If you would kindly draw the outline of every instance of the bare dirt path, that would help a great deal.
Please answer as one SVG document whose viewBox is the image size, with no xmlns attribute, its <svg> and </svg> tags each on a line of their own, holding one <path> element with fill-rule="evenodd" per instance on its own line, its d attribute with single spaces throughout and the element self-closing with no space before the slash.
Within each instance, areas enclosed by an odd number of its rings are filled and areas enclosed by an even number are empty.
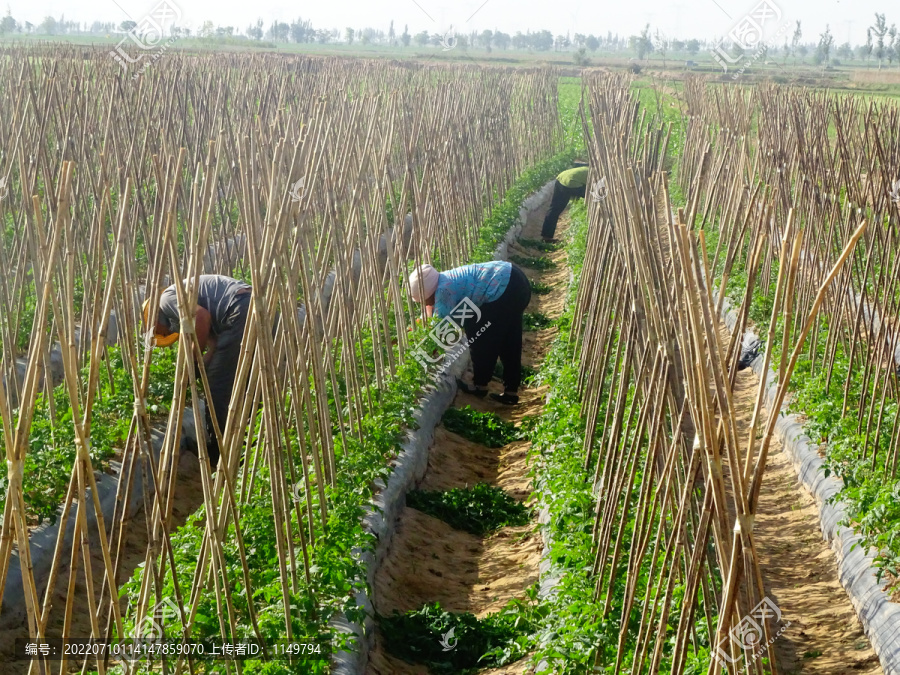
<svg viewBox="0 0 900 675">
<path fill-rule="evenodd" d="M 755 522 L 755 541 L 767 593 L 791 624 L 775 643 L 780 672 L 784 675 L 808 674 L 837 675 L 864 674 L 871 675 L 882 674 L 882 668 L 863 631 L 848 597 L 838 580 L 836 563 L 830 545 L 823 540 L 813 499 L 798 480 L 789 457 L 776 437 L 770 451 Z M 752 370 L 747 369 L 737 374 L 734 395 L 738 430 L 749 428 L 759 382 Z M 759 425 L 764 426 L 767 420 L 766 414 Z"/>
<path fill-rule="evenodd" d="M 383 615 L 417 609 L 426 603 L 438 602 L 449 612 L 468 612 L 482 617 L 503 607 L 512 598 L 523 597 L 526 589 L 538 581 L 542 541 L 535 522 L 521 527 L 507 527 L 484 538 L 456 530 L 439 520 L 408 507 L 401 512 L 389 553 L 377 576 L 373 599 L 377 611 Z M 430 453 L 427 471 L 419 489 L 444 490 L 487 482 L 500 487 L 518 500 L 527 501 L 531 492 L 528 462 L 529 441 L 516 441 L 496 450 L 487 448 L 439 427 Z M 546 254 L 517 245 L 510 247 L 510 255 L 549 256 L 556 264 L 555 269 L 540 271 L 522 268 L 530 279 L 550 285 L 553 291 L 545 295 L 534 294 L 527 310 L 556 318 L 563 312 L 568 275 L 564 250 Z M 511 407 L 459 393 L 453 405 L 498 413 L 505 420 L 519 423 L 527 416 L 540 414 L 548 388 L 525 385 L 520 392 L 520 405 Z M 429 673 L 425 666 L 409 664 L 390 655 L 379 633 L 367 672 L 371 675 L 408 675 Z M 536 368 L 548 351 L 557 329 L 553 328 L 524 334 L 523 363 Z M 521 238 L 539 240 L 544 208 L 530 214 Z M 501 668 L 485 671 L 485 675 L 521 675 L 529 670 L 527 658 Z M 560 221 L 559 233 L 564 232 L 568 223 L 565 214 Z M 494 381 L 490 390 L 502 393 L 502 385 Z"/>
</svg>

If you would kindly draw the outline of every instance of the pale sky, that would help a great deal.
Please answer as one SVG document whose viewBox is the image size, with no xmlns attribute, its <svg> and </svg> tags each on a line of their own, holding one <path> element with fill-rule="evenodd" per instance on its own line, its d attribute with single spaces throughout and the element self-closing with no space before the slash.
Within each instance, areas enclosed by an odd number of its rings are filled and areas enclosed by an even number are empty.
<svg viewBox="0 0 900 675">
<path fill-rule="evenodd" d="M 491 29 L 511 33 L 546 29 L 556 34 L 567 32 L 604 35 L 609 31 L 624 36 L 635 34 L 648 22 L 670 38 L 711 38 L 726 35 L 738 21 L 758 4 L 759 0 L 635 0 L 612 2 L 593 0 L 405 0 L 339 0 L 290 3 L 283 0 L 259 0 L 222 4 L 216 0 L 166 0 L 178 4 L 183 15 L 179 25 L 196 29 L 207 19 L 224 26 L 232 25 L 242 31 L 261 17 L 266 27 L 275 19 L 289 23 L 299 17 L 310 20 L 314 28 L 356 28 L 371 27 L 387 31 L 392 18 L 398 35 L 407 23 L 412 34 L 425 30 L 443 33 L 452 25 L 455 32 Z M 766 26 L 766 34 L 775 33 L 782 22 L 789 21 L 792 34 L 794 19 L 802 20 L 803 42 L 816 42 L 828 22 L 838 45 L 849 39 L 854 44 L 865 42 L 865 28 L 873 23 L 875 11 L 887 13 L 888 25 L 900 21 L 896 2 L 879 0 L 764 0 L 778 6 L 782 14 L 781 19 Z M 159 0 L 10 0 L 7 4 L 15 20 L 37 24 L 47 15 L 85 22 L 96 20 L 107 21 L 138 20 L 155 6 Z M 773 41 L 779 45 L 785 41 L 782 37 Z"/>
</svg>

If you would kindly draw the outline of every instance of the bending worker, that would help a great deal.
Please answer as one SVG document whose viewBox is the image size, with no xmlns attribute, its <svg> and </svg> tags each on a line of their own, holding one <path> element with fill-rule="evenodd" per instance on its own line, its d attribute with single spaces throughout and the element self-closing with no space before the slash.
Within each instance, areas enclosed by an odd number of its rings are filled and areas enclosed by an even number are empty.
<svg viewBox="0 0 900 675">
<path fill-rule="evenodd" d="M 585 198 L 587 180 L 589 168 L 588 166 L 577 166 L 560 173 L 557 177 L 552 195 L 550 207 L 543 223 L 541 235 L 545 242 L 553 242 L 559 217 L 572 198 Z"/>
<path fill-rule="evenodd" d="M 199 346 L 202 352 L 212 399 L 207 405 L 206 420 L 208 453 L 213 467 L 217 465 L 220 454 L 209 410 L 211 406 L 214 410 L 219 429 L 224 431 L 239 359 L 244 329 L 250 306 L 252 287 L 243 282 L 223 275 L 200 275 L 199 280 L 195 325 Z M 162 292 L 159 302 L 159 309 L 153 330 L 157 346 L 169 347 L 179 339 L 180 321 L 175 286 L 172 285 Z M 145 325 L 149 325 L 149 300 L 144 303 L 143 311 Z"/>
<path fill-rule="evenodd" d="M 474 387 L 458 379 L 458 384 L 463 391 L 482 398 L 488 393 L 487 389 L 498 357 L 502 363 L 505 390 L 502 395 L 491 393 L 491 399 L 510 405 L 518 403 L 518 390 L 521 383 L 522 369 L 523 315 L 532 295 L 529 280 L 521 269 L 508 262 L 495 261 L 468 265 L 442 272 L 427 264 L 419 267 L 410 276 L 410 295 L 414 301 L 425 305 L 426 316 L 446 318 L 465 298 L 480 309 L 481 315 L 476 322 L 474 314 L 461 322 L 469 341 L 474 373 Z"/>
</svg>

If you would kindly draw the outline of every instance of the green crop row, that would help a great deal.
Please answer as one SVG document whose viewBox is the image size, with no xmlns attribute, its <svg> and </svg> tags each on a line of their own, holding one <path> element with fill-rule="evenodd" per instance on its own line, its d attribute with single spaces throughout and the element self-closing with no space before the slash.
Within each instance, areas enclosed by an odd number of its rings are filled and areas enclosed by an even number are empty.
<svg viewBox="0 0 900 675">
<path fill-rule="evenodd" d="M 319 523 L 299 523 L 295 512 L 292 532 L 312 527 L 316 545 L 309 547 L 309 578 L 295 570 L 289 599 L 293 636 L 330 640 L 335 651 L 349 647 L 347 636 L 332 633 L 329 622 L 341 612 L 351 621 L 361 622 L 364 618 L 363 610 L 356 605 L 355 596 L 366 573 L 358 552 L 371 551 L 375 545 L 374 537 L 363 528 L 363 518 L 375 495 L 375 481 L 389 477 L 391 460 L 398 454 L 405 430 L 414 427 L 413 414 L 429 373 L 408 352 L 404 361 L 396 351 L 397 374 L 382 387 L 369 386 L 374 400 L 379 402 L 377 411 L 364 418 L 359 436 L 347 435 L 346 446 L 335 429 L 337 484 L 326 488 L 325 497 L 330 509 L 326 528 Z M 263 639 L 272 640 L 285 638 L 285 609 L 271 498 L 272 488 L 267 470 L 262 466 L 257 472 L 249 502 L 241 506 L 241 533 L 248 559 L 249 587 L 245 584 L 238 547 L 225 547 L 224 560 L 232 602 L 238 621 L 236 639 L 257 637 L 250 619 L 249 602 L 252 598 Z M 518 216 L 522 200 L 570 164 L 572 153 L 564 153 L 525 172 L 508 191 L 482 227 L 475 259 L 490 259 L 494 249 Z M 169 573 L 157 599 L 177 597 L 173 579 L 178 578 L 182 595 L 193 577 L 202 546 L 205 515 L 202 508 L 171 536 L 176 566 L 174 575 Z M 216 592 L 203 593 L 192 629 L 192 639 L 216 638 L 223 634 L 222 609 L 218 604 Z M 246 661 L 244 673 L 326 673 L 330 664 L 324 660 L 296 663 Z M 137 598 L 146 569 L 138 568 L 122 589 L 123 598 Z M 184 628 L 177 617 L 165 628 L 168 635 L 180 635 Z M 356 355 L 372 364 L 371 343 Z M 425 337 L 426 328 L 418 329 L 410 335 L 411 345 Z M 299 540 L 291 542 L 299 565 L 303 565 Z M 206 672 L 224 672 L 224 665 L 209 663 Z M 235 525 L 231 524 L 224 540 L 236 539 Z M 134 611 L 131 607 L 126 632 L 133 629 Z"/>
<path fill-rule="evenodd" d="M 72 406 L 64 383 L 47 393 L 40 393 L 37 398 L 23 473 L 24 498 L 29 524 L 38 525 L 46 520 L 55 523 L 57 511 L 66 494 L 76 453 Z M 104 470 L 126 441 L 134 410 L 134 389 L 130 373 L 124 368 L 119 347 L 110 347 L 107 351 L 107 363 L 103 366 L 93 407 L 90 441 L 90 454 L 94 470 Z M 175 371 L 175 350 L 161 350 L 151 364 L 150 379 L 147 394 L 148 412 L 155 418 L 166 415 L 172 398 L 172 383 Z M 5 507 L 7 478 L 4 474 L 0 479 L 0 507 Z"/>
<path fill-rule="evenodd" d="M 484 220 L 479 230 L 479 238 L 472 255 L 472 262 L 486 262 L 494 259 L 494 251 L 503 240 L 507 233 L 517 222 L 521 206 L 526 197 L 533 193 L 564 170 L 571 167 L 575 154 L 575 150 L 569 149 L 525 171 L 515 183 L 509 188 L 500 204 L 494 206 Z"/>
<path fill-rule="evenodd" d="M 567 255 L 574 277 L 566 312 L 558 322 L 559 334 L 540 370 L 540 381 L 550 387 L 548 401 L 539 418 L 533 421 L 528 434 L 531 439 L 535 489 L 540 502 L 549 510 L 550 520 L 546 528 L 551 540 L 550 555 L 553 573 L 560 576 L 554 592 L 542 600 L 536 612 L 539 616 L 539 628 L 533 639 L 536 661 L 546 660 L 554 673 L 569 674 L 596 672 L 613 672 L 619 633 L 625 582 L 616 583 L 609 611 L 604 611 L 607 599 L 603 593 L 595 599 L 595 579 L 590 573 L 594 559 L 592 536 L 595 500 L 592 483 L 598 453 L 585 468 L 584 421 L 578 387 L 578 360 L 572 352 L 570 337 L 573 307 L 585 251 L 587 227 L 587 209 L 580 203 L 572 206 Z M 696 621 L 696 641 L 689 648 L 686 673 L 706 672 L 709 661 L 709 637 L 705 621 Z M 635 607 L 629 617 L 628 644 L 632 644 L 640 619 L 640 609 Z M 638 598 L 648 589 L 650 560 L 645 560 L 638 583 Z M 626 531 L 623 550 L 630 546 L 634 521 L 630 519 L 620 525 Z M 680 594 L 677 588 L 669 622 L 676 621 L 680 611 Z M 664 658 L 660 672 L 668 672 Z M 595 659 L 601 670 L 594 670 Z"/>
</svg>

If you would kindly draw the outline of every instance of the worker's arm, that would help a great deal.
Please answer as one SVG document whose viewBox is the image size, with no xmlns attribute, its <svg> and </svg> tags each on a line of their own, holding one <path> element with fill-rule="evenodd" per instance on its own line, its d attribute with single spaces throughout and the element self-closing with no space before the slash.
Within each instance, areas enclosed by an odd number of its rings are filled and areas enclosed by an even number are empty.
<svg viewBox="0 0 900 675">
<path fill-rule="evenodd" d="M 201 352 L 206 349 L 211 339 L 212 339 L 214 349 L 215 341 L 211 336 L 211 314 L 203 307 L 198 305 L 195 317 L 195 328 L 198 341 Z"/>
</svg>

